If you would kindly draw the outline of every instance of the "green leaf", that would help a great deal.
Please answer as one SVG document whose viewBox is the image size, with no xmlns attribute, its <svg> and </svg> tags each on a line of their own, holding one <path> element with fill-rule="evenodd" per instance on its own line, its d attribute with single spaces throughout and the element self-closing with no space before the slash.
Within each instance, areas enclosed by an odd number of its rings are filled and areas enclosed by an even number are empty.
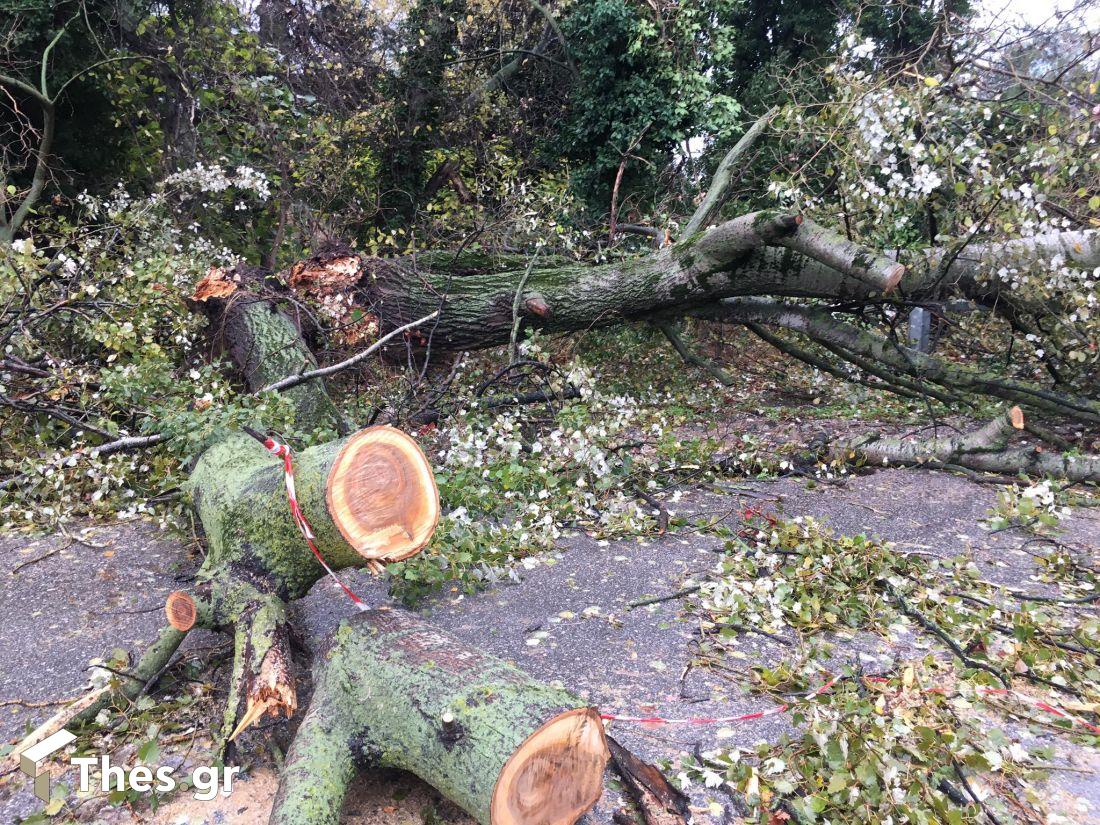
<svg viewBox="0 0 1100 825">
<path fill-rule="evenodd" d="M 57 815 L 61 811 L 65 804 L 64 799 L 52 799 L 46 806 L 43 811 L 46 815 L 51 817 Z"/>
<path fill-rule="evenodd" d="M 156 764 L 159 760 L 161 751 L 155 739 L 151 739 L 143 743 L 138 749 L 137 754 L 139 761 L 146 764 Z"/>
</svg>

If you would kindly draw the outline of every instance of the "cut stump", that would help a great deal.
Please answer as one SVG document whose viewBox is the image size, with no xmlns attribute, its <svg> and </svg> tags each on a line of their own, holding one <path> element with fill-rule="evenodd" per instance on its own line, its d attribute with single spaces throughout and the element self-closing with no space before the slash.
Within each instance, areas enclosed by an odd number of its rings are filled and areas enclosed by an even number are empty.
<svg viewBox="0 0 1100 825">
<path fill-rule="evenodd" d="M 182 632 L 188 631 L 195 625 L 198 612 L 193 598 L 187 593 L 180 591 L 175 591 L 168 596 L 165 606 L 165 611 L 168 622 L 174 628 Z"/>
<path fill-rule="evenodd" d="M 345 442 L 332 465 L 327 484 L 327 499 L 329 513 L 347 542 L 365 558 L 390 562 L 402 560 L 416 553 L 427 543 L 435 529 L 440 514 L 439 497 L 430 465 L 419 445 L 401 430 L 387 426 L 376 426 L 359 431 Z"/>
</svg>

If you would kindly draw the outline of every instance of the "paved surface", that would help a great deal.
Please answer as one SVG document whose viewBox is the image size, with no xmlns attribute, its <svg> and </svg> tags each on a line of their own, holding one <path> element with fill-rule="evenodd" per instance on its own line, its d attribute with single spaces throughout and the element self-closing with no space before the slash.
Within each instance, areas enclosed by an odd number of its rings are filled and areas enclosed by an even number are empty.
<svg viewBox="0 0 1100 825">
<path fill-rule="evenodd" d="M 90 660 L 120 648 L 134 649 L 148 642 L 164 623 L 163 607 L 165 598 L 194 567 L 179 541 L 142 523 L 131 522 L 75 530 L 69 534 L 33 539 L 10 536 L 0 538 L 0 613 L 4 618 L 3 640 L 0 644 L 0 702 L 41 702 L 78 695 L 87 682 Z M 18 735 L 26 724 L 40 722 L 54 711 L 49 708 L 28 709 L 18 703 L 0 707 L 0 742 Z"/>
<path fill-rule="evenodd" d="M 60 702 L 80 696 L 87 686 L 91 661 L 108 659 L 115 648 L 139 651 L 153 639 L 164 623 L 164 599 L 196 565 L 182 542 L 142 522 L 128 522 L 72 530 L 69 534 L 33 539 L 17 536 L 0 536 L 0 615 L 5 619 L 0 641 L 0 744 L 15 741 L 59 710 Z M 0 786 L 0 823 L 7 825 L 41 807 L 21 783 L 10 783 L 8 787 Z M 0 760 L 0 775 L 9 769 L 8 760 Z"/>
<path fill-rule="evenodd" d="M 689 669 L 695 624 L 681 615 L 682 599 L 629 610 L 630 601 L 677 591 L 685 580 L 713 566 L 721 541 L 683 532 L 642 541 L 600 542 L 580 533 L 566 538 L 560 551 L 524 572 L 523 582 L 467 597 L 441 596 L 424 606 L 426 617 L 459 637 L 513 662 L 540 679 L 560 681 L 606 710 L 674 715 L 727 715 L 767 708 L 770 703 L 705 669 Z M 79 690 L 88 660 L 111 649 L 150 640 L 161 623 L 159 611 L 119 615 L 117 611 L 161 606 L 165 594 L 177 586 L 172 578 L 180 547 L 143 526 L 98 527 L 90 541 L 113 536 L 115 555 L 104 557 L 106 550 L 74 544 L 12 576 L 0 593 L 1 615 L 27 615 L 0 640 L 0 702 L 14 698 L 39 700 L 70 696 Z M 707 518 L 728 517 L 746 503 L 821 518 L 845 533 L 868 532 L 895 541 L 901 548 L 940 555 L 971 554 L 989 578 L 1026 583 L 1031 559 L 1020 547 L 1025 536 L 1014 530 L 990 535 L 977 525 L 995 501 L 996 490 L 941 473 L 889 470 L 850 480 L 844 488 L 821 486 L 811 490 L 797 480 L 745 485 L 732 492 L 691 491 L 673 508 Z M 441 821 L 470 822 L 415 779 L 388 774 L 364 776 L 345 809 L 343 822 L 395 825 L 426 820 L 429 808 Z M 149 822 L 264 822 L 274 786 L 270 771 L 259 767 L 229 800 L 217 806 L 198 806 L 185 800 L 172 803 Z M 611 733 L 644 758 L 673 760 L 696 747 L 715 745 L 713 727 L 642 727 L 612 724 Z M 1078 822 L 1100 821 L 1100 786 L 1095 756 L 1082 749 L 1063 758 L 1082 773 L 1058 773 L 1048 793 L 1064 799 L 1065 810 Z M 321 636 L 351 611 L 332 584 L 322 581 L 296 608 L 299 626 L 307 636 Z M 789 649 L 761 636 L 744 636 L 729 667 L 736 669 L 789 656 Z M 843 642 L 844 656 L 860 656 L 869 669 L 888 666 L 900 649 L 859 635 Z M 745 745 L 789 731 L 789 719 L 779 715 L 737 727 L 724 743 Z M 1100 550 L 1100 511 L 1077 512 L 1061 538 Z M 15 539 L 0 541 L 0 563 L 6 569 L 67 540 L 54 538 L 29 550 Z M 0 824 L 34 809 L 29 794 L 20 787 L 14 795 L 0 788 Z M 5 737 L 48 711 L 12 706 L 1 708 Z M 730 813 L 730 798 L 699 790 L 691 798 L 702 822 L 716 809 Z M 914 636 L 900 644 L 903 653 L 933 648 L 927 639 Z M 33 641 L 35 636 L 60 636 L 56 643 Z M 249 739 L 256 748 L 264 734 Z"/>
</svg>

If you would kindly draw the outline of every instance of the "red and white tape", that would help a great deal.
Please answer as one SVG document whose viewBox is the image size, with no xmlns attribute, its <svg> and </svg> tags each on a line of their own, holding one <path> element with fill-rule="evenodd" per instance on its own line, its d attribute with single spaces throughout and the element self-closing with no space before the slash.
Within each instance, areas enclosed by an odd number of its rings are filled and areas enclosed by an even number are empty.
<svg viewBox="0 0 1100 825">
<path fill-rule="evenodd" d="M 789 710 L 795 702 L 787 702 L 766 710 L 733 716 L 715 717 L 701 716 L 697 717 L 672 718 L 656 716 L 631 716 L 606 713 L 601 713 L 602 720 L 639 724 L 662 725 L 700 725 L 733 724 L 756 720 L 784 713 Z M 1009 689 L 978 686 L 975 691 L 979 696 L 998 697 L 1007 697 L 1082 727 L 1096 734 L 1100 734 L 1100 728 L 1049 702 Z M 808 701 L 824 693 L 837 683 L 840 677 L 833 677 L 829 681 L 801 697 L 799 701 Z M 880 677 L 862 677 L 871 682 L 886 682 L 890 680 Z M 942 689 L 932 688 L 921 692 L 926 694 L 945 693 Z"/>
<path fill-rule="evenodd" d="M 366 605 L 336 574 L 326 561 L 316 546 L 314 534 L 300 507 L 297 499 L 291 450 L 288 445 L 280 443 L 269 437 L 260 436 L 253 432 L 249 433 L 258 438 L 267 450 L 283 460 L 285 485 L 291 514 L 313 554 L 328 574 L 337 584 L 361 612 L 369 609 Z"/>
<path fill-rule="evenodd" d="M 783 713 L 790 709 L 792 703 L 783 703 L 767 710 L 733 716 L 717 717 L 701 717 L 669 718 L 654 716 L 629 716 L 605 713 L 601 713 L 601 718 L 607 721 L 615 721 L 642 724 L 660 724 L 671 725 L 682 724 L 697 725 L 730 724 L 755 720 Z M 815 698 L 829 689 L 837 682 L 839 677 L 833 677 L 829 681 L 812 691 L 799 698 L 804 701 Z"/>
<path fill-rule="evenodd" d="M 1080 726 L 1096 734 L 1100 734 L 1100 727 L 1094 725 L 1056 705 L 1009 689 L 997 688 L 978 687 L 976 691 L 980 696 L 1001 697 L 1009 697 L 1023 704 L 1029 705 L 1054 716 L 1068 721 L 1072 724 Z"/>
<path fill-rule="evenodd" d="M 247 428 L 247 432 L 262 443 L 267 450 L 283 460 L 285 486 L 292 516 L 316 559 L 359 610 L 365 611 L 369 608 L 336 574 L 326 561 L 316 546 L 313 532 L 298 503 L 294 479 L 293 463 L 289 446 Z M 601 713 L 601 719 L 628 723 L 662 725 L 699 725 L 732 724 L 760 719 L 781 714 L 789 710 L 793 703 L 783 703 L 767 710 L 731 716 L 670 718 L 655 716 L 635 716 Z M 1100 735 L 1100 728 L 1056 705 L 1009 689 L 978 686 L 975 691 L 979 696 L 1007 697 Z M 801 697 L 799 701 L 808 701 L 829 690 L 841 677 L 834 677 L 821 686 Z M 881 677 L 865 677 L 868 681 L 883 682 L 889 681 Z M 925 693 L 944 693 L 939 689 L 932 688 Z"/>
</svg>

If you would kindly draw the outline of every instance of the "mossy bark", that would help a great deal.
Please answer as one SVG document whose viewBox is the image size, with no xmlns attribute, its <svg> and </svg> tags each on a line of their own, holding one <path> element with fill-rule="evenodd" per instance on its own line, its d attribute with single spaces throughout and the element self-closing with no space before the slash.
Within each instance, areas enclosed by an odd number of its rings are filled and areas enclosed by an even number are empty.
<svg viewBox="0 0 1100 825">
<path fill-rule="evenodd" d="M 885 265 L 884 259 L 808 222 L 800 230 L 783 232 L 780 212 L 766 211 L 746 215 L 687 236 L 651 255 L 593 266 L 561 259 L 537 259 L 531 268 L 529 259 L 509 254 L 493 258 L 480 254 L 422 253 L 398 259 L 364 259 L 357 304 L 381 317 L 383 329 L 392 329 L 441 309 L 440 318 L 430 328 L 433 350 L 477 350 L 509 343 L 518 291 L 520 308 L 537 297 L 540 310 L 520 312 L 527 325 L 550 332 L 571 332 L 660 315 L 671 318 L 723 298 L 764 295 L 862 301 L 880 296 L 883 289 L 857 270 L 879 270 Z M 1047 260 L 1059 253 L 1083 269 L 1100 265 L 1100 232 L 1056 233 L 1002 244 L 974 245 L 944 262 L 944 250 L 929 250 L 907 271 L 896 289 L 908 298 L 957 294 L 985 303 L 1001 293 L 1000 282 L 984 277 L 992 262 L 1005 257 L 1016 262 Z"/>
<path fill-rule="evenodd" d="M 251 437 L 240 433 L 229 435 L 204 452 L 185 486 L 191 493 L 206 535 L 208 553 L 203 571 L 219 571 L 235 565 L 269 578 L 274 591 L 284 598 L 298 598 L 325 572 L 304 543 L 303 536 L 292 518 L 287 499 L 282 462 Z M 330 469 L 346 439 L 340 439 L 294 453 L 295 486 L 299 504 L 313 530 L 316 544 L 332 568 L 366 565 L 366 560 L 347 543 L 327 511 L 326 486 Z"/>
<path fill-rule="evenodd" d="M 548 265 L 538 261 L 532 269 L 515 260 L 515 268 L 481 267 L 452 255 L 450 261 L 426 254 L 397 260 L 365 259 L 358 303 L 381 315 L 384 329 L 393 329 L 442 308 L 441 317 L 429 327 L 433 349 L 477 350 L 509 343 L 518 291 L 521 318 L 530 326 L 549 332 L 570 332 L 650 317 L 657 313 L 676 314 L 725 296 L 771 294 L 840 298 L 866 297 L 877 292 L 864 282 L 792 250 L 762 245 L 777 214 L 752 215 L 753 220 L 731 221 L 650 255 L 595 267 L 557 259 Z"/>
<path fill-rule="evenodd" d="M 357 766 L 399 768 L 416 774 L 483 823 L 490 823 L 490 806 L 497 780 L 506 761 L 543 723 L 564 711 L 585 707 L 584 701 L 566 691 L 539 683 L 509 664 L 468 647 L 409 613 L 401 610 L 373 610 L 343 622 L 332 638 L 330 647 L 315 665 L 315 696 L 289 754 L 271 821 L 275 825 L 321 825 L 339 822 L 341 805 Z"/>
</svg>

